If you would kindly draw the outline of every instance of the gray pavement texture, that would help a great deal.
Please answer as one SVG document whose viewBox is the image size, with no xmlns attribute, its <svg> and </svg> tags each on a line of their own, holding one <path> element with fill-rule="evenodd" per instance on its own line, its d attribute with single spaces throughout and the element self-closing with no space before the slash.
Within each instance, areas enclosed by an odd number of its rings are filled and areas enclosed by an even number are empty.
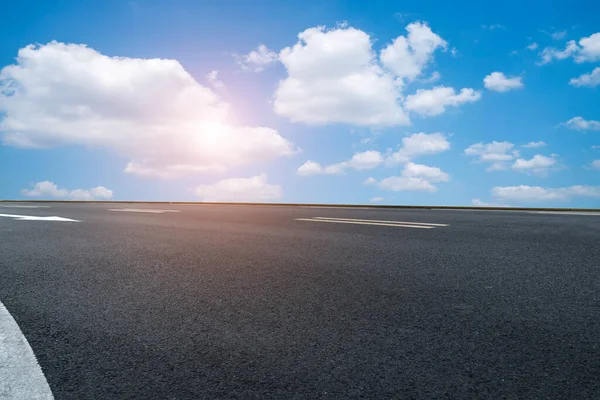
<svg viewBox="0 0 600 400">
<path fill-rule="evenodd" d="M 49 204 L 49 208 L 30 209 L 0 208 L 0 213 L 68 217 L 82 222 L 19 221 L 0 217 L 0 298 L 28 339 L 56 399 L 438 399 L 600 399 L 600 216 L 481 211 L 342 209 L 316 209 L 295 207 L 69 204 Z M 315 216 L 450 224 L 432 229 L 308 222 L 295 220 Z M 176 209 L 181 212 L 160 214 L 109 212 L 108 208 L 143 208 Z"/>
</svg>

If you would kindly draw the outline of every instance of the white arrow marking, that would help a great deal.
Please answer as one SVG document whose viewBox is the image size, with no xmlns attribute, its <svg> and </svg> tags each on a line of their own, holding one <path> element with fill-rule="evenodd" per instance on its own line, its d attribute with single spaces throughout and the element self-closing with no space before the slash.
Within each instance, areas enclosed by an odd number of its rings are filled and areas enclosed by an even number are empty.
<svg viewBox="0 0 600 400">
<path fill-rule="evenodd" d="M 20 399 L 53 400 L 53 395 L 44 375 L 28 342 L 16 322 L 0 301 L 0 399 Z"/>
<path fill-rule="evenodd" d="M 0 217 L 12 218 L 16 220 L 33 221 L 46 221 L 69 222 L 80 222 L 82 221 L 71 219 L 55 216 L 46 217 L 38 216 L 14 215 L 10 214 L 0 214 Z"/>
</svg>

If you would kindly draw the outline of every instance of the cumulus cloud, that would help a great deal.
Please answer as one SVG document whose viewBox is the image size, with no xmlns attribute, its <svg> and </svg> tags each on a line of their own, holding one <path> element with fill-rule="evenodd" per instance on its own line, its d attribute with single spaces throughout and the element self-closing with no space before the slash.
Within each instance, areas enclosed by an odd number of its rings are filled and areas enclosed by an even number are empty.
<svg viewBox="0 0 600 400">
<path fill-rule="evenodd" d="M 598 160 L 596 160 L 592 161 L 591 166 L 594 169 L 600 170 L 600 159 Z"/>
<path fill-rule="evenodd" d="M 422 133 L 415 133 L 402 139 L 402 144 L 398 150 L 392 153 L 388 154 L 386 161 L 387 165 L 392 165 L 405 163 L 417 157 L 424 155 L 431 155 L 446 151 L 450 148 L 450 144 L 446 137 L 443 133 L 437 132 L 429 134 L 420 132 Z"/>
<path fill-rule="evenodd" d="M 287 70 L 288 76 L 279 83 L 274 95 L 274 110 L 277 114 L 288 118 L 293 122 L 303 122 L 308 124 L 345 123 L 360 125 L 394 125 L 409 124 L 408 116 L 399 103 L 401 95 L 392 75 L 384 71 L 377 63 L 369 35 L 360 30 L 343 25 L 327 31 L 324 27 L 309 28 L 298 35 L 299 41 L 292 47 L 285 48 L 279 53 L 279 58 Z"/>
<path fill-rule="evenodd" d="M 214 70 L 207 74 L 206 77 L 207 79 L 212 86 L 216 89 L 221 89 L 225 87 L 224 83 L 218 79 L 218 71 Z"/>
<path fill-rule="evenodd" d="M 546 47 L 541 53 L 541 59 L 539 63 L 541 65 L 549 63 L 555 60 L 563 60 L 569 58 L 573 58 L 576 63 L 593 62 L 600 60 L 600 31 L 588 37 L 583 37 L 577 42 L 573 40 L 568 41 L 564 50 L 559 50 L 553 47 Z"/>
<path fill-rule="evenodd" d="M 533 42 L 526 47 L 527 49 L 532 51 L 536 50 L 539 46 L 538 43 L 534 42 Z"/>
<path fill-rule="evenodd" d="M 436 70 L 427 78 L 421 78 L 424 72 L 433 62 L 434 53 L 438 50 L 447 50 L 447 43 L 424 23 L 414 22 L 407 26 L 407 35 L 398 37 L 390 44 L 384 47 L 379 54 L 373 49 L 371 37 L 366 32 L 341 24 L 331 30 L 321 26 L 307 29 L 298 35 L 299 41 L 293 46 L 284 48 L 278 55 L 287 72 L 286 78 L 280 81 L 274 95 L 273 105 L 276 113 L 293 121 L 315 125 L 333 123 L 343 123 L 367 126 L 390 126 L 410 124 L 403 93 L 407 83 L 417 79 L 431 82 L 440 78 Z M 471 89 L 465 89 L 457 96 L 452 88 L 436 89 L 437 101 L 443 105 L 437 106 L 435 112 L 423 113 L 429 115 L 437 115 L 444 111 L 443 106 L 449 105 L 458 106 L 474 96 L 479 96 Z M 427 94 L 421 93 L 420 98 Z"/>
<path fill-rule="evenodd" d="M 176 60 L 109 57 L 83 45 L 52 42 L 45 45 L 31 45 L 19 50 L 16 64 L 5 67 L 0 71 L 0 113 L 5 113 L 0 125 L 3 144 L 26 148 L 36 148 L 78 145 L 109 149 L 131 159 L 125 171 L 136 174 L 168 177 L 206 171 L 222 171 L 232 167 L 268 160 L 295 153 L 293 145 L 274 130 L 266 127 L 249 127 L 232 124 L 231 107 L 208 88 L 200 85 Z"/>
<path fill-rule="evenodd" d="M 512 160 L 516 157 L 518 157 L 518 151 L 514 151 L 514 144 L 506 141 L 502 142 L 493 141 L 493 142 L 485 144 L 481 142 L 472 145 L 465 149 L 464 154 L 475 158 L 479 162 L 487 162 L 492 164 L 485 170 L 489 172 L 494 171 L 505 170 L 509 168 L 508 161 Z"/>
<path fill-rule="evenodd" d="M 433 192 L 437 191 L 437 187 L 431 183 L 442 182 L 447 182 L 449 179 L 449 175 L 438 168 L 409 162 L 404 167 L 400 176 L 394 176 L 383 179 L 379 181 L 372 177 L 368 178 L 364 183 L 370 185 L 375 185 L 382 190 L 395 191 L 422 191 Z"/>
<path fill-rule="evenodd" d="M 297 169 L 297 174 L 301 176 L 305 176 L 319 174 L 341 174 L 344 170 L 341 168 L 336 168 L 338 167 L 332 168 L 331 166 L 327 167 L 323 167 L 320 163 L 309 160 L 302 165 Z"/>
<path fill-rule="evenodd" d="M 537 148 L 546 146 L 546 143 L 542 141 L 533 142 L 533 141 L 526 144 L 520 146 L 522 147 L 525 148 Z"/>
<path fill-rule="evenodd" d="M 583 74 L 576 78 L 572 78 L 568 84 L 578 87 L 594 87 L 600 85 L 600 67 L 596 67 L 592 72 L 587 74 Z"/>
<path fill-rule="evenodd" d="M 508 205 L 504 204 L 492 203 L 483 201 L 478 198 L 474 198 L 471 202 L 472 205 L 478 207 L 511 207 Z"/>
<path fill-rule="evenodd" d="M 263 43 L 256 48 L 258 49 L 251 51 L 247 54 L 243 55 L 234 55 L 238 63 L 242 69 L 246 70 L 250 70 L 254 72 L 260 72 L 264 70 L 264 69 L 278 61 L 278 57 L 277 53 L 269 49 Z"/>
<path fill-rule="evenodd" d="M 391 177 L 385 178 L 380 181 L 375 181 L 374 183 L 379 189 L 398 192 L 399 191 L 425 191 L 433 193 L 438 190 L 435 186 L 423 178 L 413 178 L 401 176 L 395 176 Z M 371 181 L 366 181 L 366 183 L 371 183 Z"/>
<path fill-rule="evenodd" d="M 431 182 L 447 182 L 449 179 L 449 175 L 441 170 L 440 168 L 409 162 L 404 167 L 402 174 L 403 176 L 413 178 L 422 178 L 427 180 Z"/>
<path fill-rule="evenodd" d="M 61 199 L 80 200 L 110 200 L 113 196 L 113 191 L 103 186 L 99 186 L 87 190 L 81 189 L 67 190 L 69 189 L 60 188 L 54 183 L 50 181 L 43 181 L 41 182 L 35 183 L 31 189 L 22 189 L 21 194 L 28 197 L 37 197 Z"/>
<path fill-rule="evenodd" d="M 600 197 L 600 186 L 587 186 L 581 185 L 559 188 L 547 188 L 536 186 L 530 186 L 520 185 L 522 186 L 494 187 L 491 194 L 496 198 L 507 201 L 520 202 L 567 201 L 571 200 L 574 197 Z"/>
<path fill-rule="evenodd" d="M 583 130 L 581 131 L 590 130 L 594 130 L 592 131 L 600 130 L 600 121 L 590 120 L 586 120 L 581 117 L 582 116 L 578 116 L 571 119 L 564 123 L 567 128 L 575 130 Z"/>
<path fill-rule="evenodd" d="M 198 185 L 193 192 L 205 202 L 260 202 L 276 200 L 281 198 L 283 192 L 280 186 L 267 183 L 267 174 L 262 174 L 248 178 L 235 178 L 223 180 L 211 185 Z"/>
<path fill-rule="evenodd" d="M 424 155 L 431 155 L 445 151 L 450 148 L 450 144 L 444 134 L 438 132 L 430 134 L 420 133 L 416 133 L 402 139 L 402 144 L 395 152 L 390 150 L 385 155 L 375 150 L 370 150 L 363 152 L 356 153 L 348 160 L 338 163 L 325 166 L 310 160 L 306 162 L 298 168 L 297 174 L 303 176 L 319 174 L 343 174 L 347 169 L 362 170 L 367 170 L 375 168 L 383 164 L 390 166 L 407 163 L 412 159 Z"/>
<path fill-rule="evenodd" d="M 521 158 L 517 159 L 512 166 L 513 170 L 521 172 L 530 173 L 540 176 L 546 176 L 551 168 L 556 166 L 557 162 L 555 156 L 549 157 L 537 154 L 532 158 L 528 160 Z"/>
<path fill-rule="evenodd" d="M 380 152 L 373 150 L 363 152 L 355 153 L 351 159 L 335 164 L 323 167 L 321 164 L 309 160 L 299 167 L 297 171 L 298 175 L 330 174 L 342 174 L 346 169 L 365 170 L 372 169 L 380 165 L 384 162 L 384 157 Z"/>
<path fill-rule="evenodd" d="M 438 115 L 444 112 L 448 106 L 457 107 L 465 103 L 478 101 L 481 97 L 481 93 L 470 88 L 464 88 L 457 94 L 453 88 L 441 86 L 437 86 L 430 90 L 422 89 L 417 90 L 415 94 L 407 96 L 405 103 L 405 108 L 424 116 L 433 116 Z"/>
<path fill-rule="evenodd" d="M 406 28 L 408 32 L 407 36 L 399 36 L 389 45 L 382 50 L 380 55 L 380 59 L 383 66 L 394 72 L 397 77 L 410 81 L 420 76 L 425 68 L 433 59 L 434 52 L 439 49 L 447 50 L 447 42 L 438 35 L 432 32 L 429 26 L 424 23 L 416 22 L 408 25 Z"/>
<path fill-rule="evenodd" d="M 511 90 L 520 89 L 524 87 L 521 77 L 513 77 L 509 78 L 505 76 L 502 72 L 493 72 L 486 76 L 483 81 L 486 89 L 499 92 L 506 92 Z"/>
</svg>

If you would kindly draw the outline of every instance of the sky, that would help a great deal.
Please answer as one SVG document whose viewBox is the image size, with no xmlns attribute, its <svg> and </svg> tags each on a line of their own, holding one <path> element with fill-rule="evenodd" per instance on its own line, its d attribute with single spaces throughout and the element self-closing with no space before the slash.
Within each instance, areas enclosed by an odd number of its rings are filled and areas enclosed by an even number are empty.
<svg viewBox="0 0 600 400">
<path fill-rule="evenodd" d="M 25 0 L 1 6 L 0 45 L 0 199 L 138 200 L 143 201 L 233 201 L 303 203 L 576 207 L 600 208 L 600 22 L 598 1 L 490 2 L 390 1 L 171 1 L 145 0 L 125 1 Z"/>
</svg>

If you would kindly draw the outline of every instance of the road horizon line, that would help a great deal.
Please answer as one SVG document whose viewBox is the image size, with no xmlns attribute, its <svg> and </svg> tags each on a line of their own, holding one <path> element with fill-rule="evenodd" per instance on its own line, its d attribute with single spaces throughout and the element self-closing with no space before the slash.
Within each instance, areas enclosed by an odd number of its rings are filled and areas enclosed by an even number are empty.
<svg viewBox="0 0 600 400">
<path fill-rule="evenodd" d="M 312 207 L 335 208 L 362 208 L 385 209 L 421 209 L 476 210 L 536 211 L 558 211 L 563 212 L 567 211 L 580 212 L 600 212 L 600 208 L 583 208 L 561 207 L 510 207 L 480 206 L 460 206 L 438 205 L 398 205 L 376 204 L 354 204 L 332 203 L 283 203 L 239 202 L 205 202 L 183 201 L 148 201 L 126 200 L 24 200 L 2 199 L 0 203 L 42 203 L 95 204 L 154 204 L 191 205 L 226 205 L 249 206 L 272 206 L 295 207 Z"/>
</svg>

